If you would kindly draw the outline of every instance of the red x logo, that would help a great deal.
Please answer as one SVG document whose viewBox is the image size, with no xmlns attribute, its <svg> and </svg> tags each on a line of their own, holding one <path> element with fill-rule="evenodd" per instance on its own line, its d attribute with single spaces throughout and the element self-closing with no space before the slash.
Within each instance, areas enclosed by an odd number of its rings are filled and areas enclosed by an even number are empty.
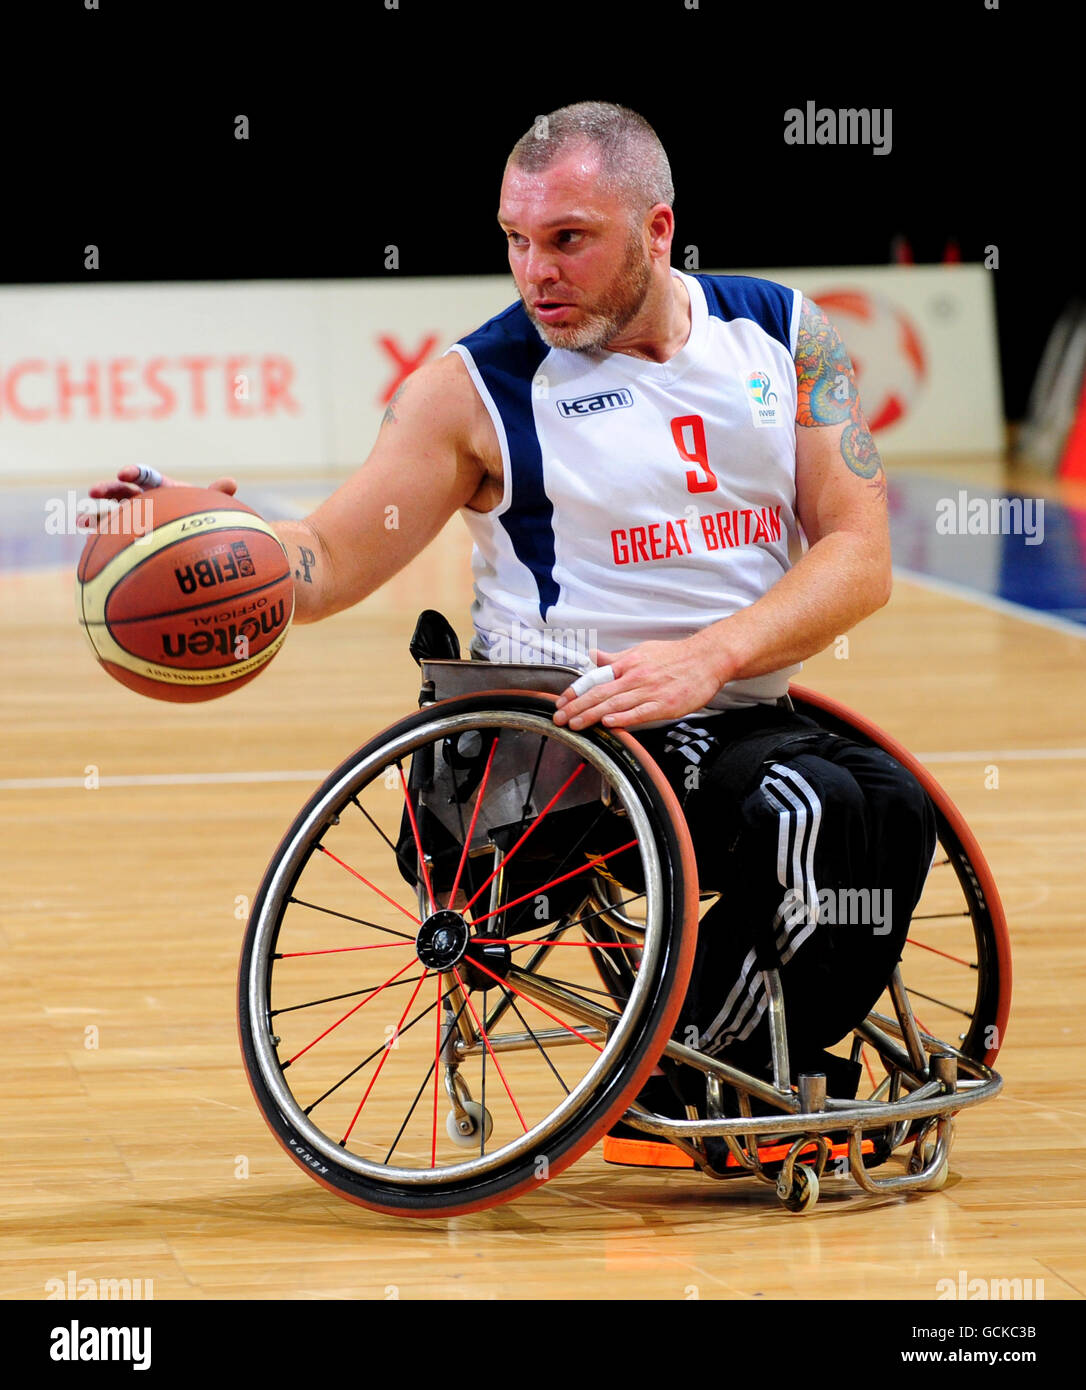
<svg viewBox="0 0 1086 1390">
<path fill-rule="evenodd" d="M 425 338 L 416 355 L 404 354 L 394 338 L 380 335 L 377 340 L 382 349 L 390 356 L 396 365 L 397 375 L 393 378 L 380 397 L 380 404 L 387 404 L 401 384 L 416 368 L 420 366 L 436 345 L 439 337 L 434 333 Z"/>
</svg>

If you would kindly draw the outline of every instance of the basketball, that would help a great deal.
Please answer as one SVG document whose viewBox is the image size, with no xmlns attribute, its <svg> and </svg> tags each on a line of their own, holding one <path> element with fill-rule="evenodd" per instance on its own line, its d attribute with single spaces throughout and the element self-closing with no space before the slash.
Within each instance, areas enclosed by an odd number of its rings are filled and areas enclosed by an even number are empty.
<svg viewBox="0 0 1086 1390">
<path fill-rule="evenodd" d="M 122 685 L 153 698 L 176 702 L 197 702 L 219 697 L 253 680 L 283 645 L 293 614 L 293 583 L 284 549 L 270 525 L 251 509 L 227 494 L 189 487 L 167 487 L 141 493 L 99 519 L 99 531 L 88 538 L 77 568 L 77 614 L 100 664 Z"/>
</svg>

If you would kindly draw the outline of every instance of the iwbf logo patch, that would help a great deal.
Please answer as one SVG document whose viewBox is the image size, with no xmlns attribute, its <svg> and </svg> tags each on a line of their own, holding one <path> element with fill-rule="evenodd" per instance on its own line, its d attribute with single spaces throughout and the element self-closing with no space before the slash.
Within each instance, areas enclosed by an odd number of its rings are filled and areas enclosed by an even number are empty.
<svg viewBox="0 0 1086 1390">
<path fill-rule="evenodd" d="M 746 384 L 753 423 L 757 427 L 772 427 L 780 424 L 778 393 L 771 390 L 771 383 L 768 374 L 763 371 L 755 371 L 748 374 Z"/>
</svg>

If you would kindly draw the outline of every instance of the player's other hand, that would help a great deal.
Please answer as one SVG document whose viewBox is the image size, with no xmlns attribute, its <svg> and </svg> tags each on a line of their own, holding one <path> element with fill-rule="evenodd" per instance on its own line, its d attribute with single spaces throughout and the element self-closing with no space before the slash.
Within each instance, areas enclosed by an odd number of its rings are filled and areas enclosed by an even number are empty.
<svg viewBox="0 0 1086 1390">
<path fill-rule="evenodd" d="M 719 660 L 711 659 L 702 635 L 676 641 L 649 641 L 614 654 L 599 650 L 591 652 L 598 666 L 610 665 L 614 679 L 596 685 L 578 697 L 570 687 L 558 699 L 554 722 L 578 730 L 599 722 L 608 727 L 620 728 L 656 721 L 679 719 L 705 706 L 725 682 L 720 673 Z"/>
<path fill-rule="evenodd" d="M 93 499 L 121 502 L 157 487 L 176 487 L 193 485 L 156 474 L 152 479 L 147 479 L 148 470 L 136 465 L 127 465 L 119 469 L 115 479 L 109 479 L 97 482 L 88 489 L 88 496 Z M 232 496 L 237 493 L 237 482 L 232 477 L 222 477 L 208 484 L 208 489 Z M 96 529 L 96 516 L 92 514 L 80 514 L 76 523 L 82 529 L 92 531 Z"/>
</svg>

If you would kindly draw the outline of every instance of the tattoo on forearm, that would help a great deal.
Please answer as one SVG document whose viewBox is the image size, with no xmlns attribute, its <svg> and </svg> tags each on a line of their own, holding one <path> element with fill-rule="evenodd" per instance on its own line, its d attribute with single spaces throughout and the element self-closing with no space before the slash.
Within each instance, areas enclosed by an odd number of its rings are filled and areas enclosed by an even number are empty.
<svg viewBox="0 0 1086 1390">
<path fill-rule="evenodd" d="M 820 307 L 804 298 L 795 356 L 797 376 L 797 424 L 806 427 L 822 427 L 846 423 L 841 439 L 841 455 L 847 467 L 858 476 L 869 481 L 878 496 L 885 497 L 886 489 L 882 463 L 860 405 L 853 367 L 840 336 Z"/>
<path fill-rule="evenodd" d="M 311 571 L 316 567 L 316 557 L 314 551 L 306 547 L 299 546 L 299 556 L 301 569 L 295 569 L 294 578 L 308 584 L 313 583 Z"/>
</svg>

